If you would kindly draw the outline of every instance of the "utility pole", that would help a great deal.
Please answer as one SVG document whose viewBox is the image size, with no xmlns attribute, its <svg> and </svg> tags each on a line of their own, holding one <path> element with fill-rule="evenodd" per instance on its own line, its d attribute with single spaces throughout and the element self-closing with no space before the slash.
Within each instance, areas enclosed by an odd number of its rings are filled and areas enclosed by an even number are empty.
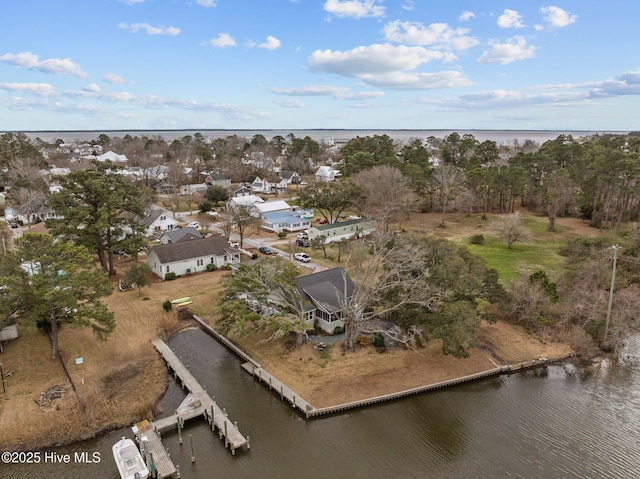
<svg viewBox="0 0 640 479">
<path fill-rule="evenodd" d="M 603 342 L 605 345 L 607 344 L 608 332 L 610 320 L 612 305 L 614 289 L 616 270 L 617 256 L 617 252 L 620 247 L 618 245 L 614 245 L 611 247 L 614 253 L 613 260 L 613 265 L 610 292 L 607 313 L 606 318 L 604 335 Z"/>
</svg>

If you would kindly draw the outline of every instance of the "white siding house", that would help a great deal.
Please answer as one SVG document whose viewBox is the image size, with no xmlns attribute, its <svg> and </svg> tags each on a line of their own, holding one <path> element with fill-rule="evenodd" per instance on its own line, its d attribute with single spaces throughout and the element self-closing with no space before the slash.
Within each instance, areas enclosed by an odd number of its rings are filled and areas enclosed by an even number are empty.
<svg viewBox="0 0 640 479">
<path fill-rule="evenodd" d="M 139 222 L 145 226 L 145 236 L 150 237 L 158 237 L 166 232 L 175 230 L 178 226 L 178 221 L 171 216 L 167 210 L 157 208 L 153 208 L 147 212 L 147 215 Z"/>
<path fill-rule="evenodd" d="M 229 246 L 227 238 L 222 236 L 213 236 L 213 237 L 165 244 L 152 247 L 148 253 L 147 260 L 153 272 L 161 278 L 165 278 L 166 273 L 174 273 L 179 276 L 205 271 L 208 264 L 214 264 L 217 269 L 227 265 L 240 266 L 240 250 Z"/>
</svg>

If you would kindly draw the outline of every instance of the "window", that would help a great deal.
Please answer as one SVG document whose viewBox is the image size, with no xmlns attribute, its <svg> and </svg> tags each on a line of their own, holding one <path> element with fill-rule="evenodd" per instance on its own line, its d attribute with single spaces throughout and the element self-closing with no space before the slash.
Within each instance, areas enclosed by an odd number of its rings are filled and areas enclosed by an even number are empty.
<svg viewBox="0 0 640 479">
<path fill-rule="evenodd" d="M 160 221 L 165 221 L 167 219 L 166 215 L 162 215 L 159 217 Z"/>
<path fill-rule="evenodd" d="M 204 262 L 204 260 L 202 259 L 197 259 L 197 266 L 203 266 Z"/>
<path fill-rule="evenodd" d="M 170 266 L 167 265 L 166 268 L 166 272 L 170 272 Z"/>
</svg>

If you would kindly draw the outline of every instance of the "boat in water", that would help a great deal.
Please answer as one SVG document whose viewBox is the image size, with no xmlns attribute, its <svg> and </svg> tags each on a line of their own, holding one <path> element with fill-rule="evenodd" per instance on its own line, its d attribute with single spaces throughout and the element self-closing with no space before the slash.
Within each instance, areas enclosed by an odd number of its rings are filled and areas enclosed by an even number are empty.
<svg viewBox="0 0 640 479">
<path fill-rule="evenodd" d="M 133 440 L 122 437 L 122 439 L 112 446 L 113 455 L 119 472 L 122 479 L 147 479 L 149 475 L 149 471 L 136 445 Z"/>
</svg>

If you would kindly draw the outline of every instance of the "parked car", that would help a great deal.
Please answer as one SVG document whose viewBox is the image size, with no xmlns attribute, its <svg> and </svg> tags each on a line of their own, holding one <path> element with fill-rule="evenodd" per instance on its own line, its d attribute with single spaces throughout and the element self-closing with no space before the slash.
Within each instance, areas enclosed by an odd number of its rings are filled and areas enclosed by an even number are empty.
<svg viewBox="0 0 640 479">
<path fill-rule="evenodd" d="M 310 246 L 310 242 L 306 239 L 300 239 L 300 238 L 296 240 L 296 245 L 301 247 L 305 247 L 305 248 Z"/>
<path fill-rule="evenodd" d="M 14 228 L 18 228 L 18 224 L 14 222 L 10 222 L 12 223 L 9 223 L 11 228 L 16 229 Z"/>
<path fill-rule="evenodd" d="M 200 229 L 200 227 L 199 223 L 194 221 L 195 222 L 191 222 L 185 227 L 189 228 L 193 228 Z"/>
<path fill-rule="evenodd" d="M 324 218 L 320 218 L 318 222 L 320 224 L 326 224 L 329 222 Z"/>
<path fill-rule="evenodd" d="M 294 256 L 295 259 L 299 261 L 307 263 L 310 262 L 311 258 L 305 253 L 295 253 Z"/>
<path fill-rule="evenodd" d="M 264 246 L 263 246 L 259 248 L 259 252 L 266 255 L 276 254 L 276 251 L 268 247 Z"/>
<path fill-rule="evenodd" d="M 298 233 L 297 236 L 298 239 L 308 239 L 308 233 L 303 231 Z"/>
<path fill-rule="evenodd" d="M 233 248 L 239 248 L 239 242 L 236 242 L 228 241 L 228 245 Z"/>
</svg>

